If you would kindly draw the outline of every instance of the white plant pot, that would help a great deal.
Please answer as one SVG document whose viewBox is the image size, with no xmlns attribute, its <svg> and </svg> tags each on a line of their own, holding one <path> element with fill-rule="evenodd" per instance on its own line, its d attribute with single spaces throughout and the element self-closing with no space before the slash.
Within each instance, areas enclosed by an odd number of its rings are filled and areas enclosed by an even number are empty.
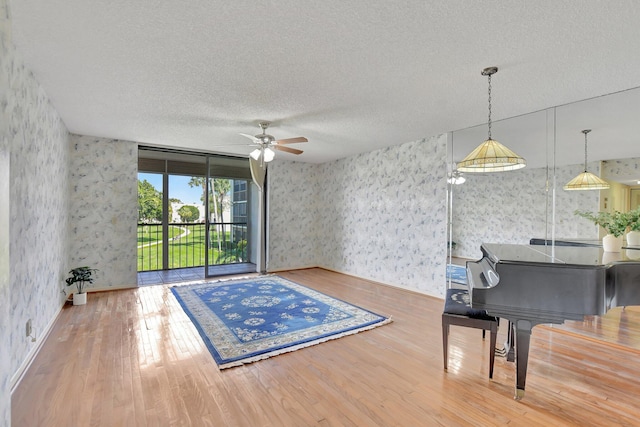
<svg viewBox="0 0 640 427">
<path fill-rule="evenodd" d="M 84 293 L 74 293 L 73 296 L 73 305 L 85 305 L 87 301 L 87 294 L 86 292 Z"/>
<path fill-rule="evenodd" d="M 640 231 L 631 231 L 626 235 L 627 245 L 627 246 L 640 247 Z"/>
<path fill-rule="evenodd" d="M 610 234 L 603 237 L 602 242 L 603 248 L 605 252 L 621 252 L 622 247 L 623 243 L 623 236 L 616 237 Z"/>
<path fill-rule="evenodd" d="M 626 249 L 626 254 L 627 258 L 634 260 L 640 260 L 640 249 Z"/>
<path fill-rule="evenodd" d="M 609 251 L 611 252 L 604 252 L 602 255 L 602 263 L 604 264 L 608 264 L 614 262 L 623 260 L 622 259 L 622 253 L 620 252 L 613 252 Z"/>
</svg>

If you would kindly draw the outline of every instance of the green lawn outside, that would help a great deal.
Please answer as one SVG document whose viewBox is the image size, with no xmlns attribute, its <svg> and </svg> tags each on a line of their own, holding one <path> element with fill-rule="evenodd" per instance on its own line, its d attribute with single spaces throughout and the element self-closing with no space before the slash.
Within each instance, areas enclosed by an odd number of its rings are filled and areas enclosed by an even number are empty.
<svg viewBox="0 0 640 427">
<path fill-rule="evenodd" d="M 205 224 L 191 224 L 186 227 L 174 226 L 169 226 L 169 233 L 171 241 L 169 243 L 169 269 L 205 266 Z M 162 244 L 152 244 L 161 240 L 161 225 L 138 225 L 138 271 L 162 270 Z M 243 252 L 236 249 L 235 245 L 230 243 L 230 232 L 226 229 L 226 249 L 223 241 L 220 252 L 218 249 L 217 232 L 212 232 L 212 246 L 209 250 L 209 259 L 210 265 L 233 263 L 246 259 L 246 255 L 240 253 L 240 258 L 236 257 L 237 252 Z M 186 228 L 190 231 L 184 236 Z"/>
<path fill-rule="evenodd" d="M 138 242 L 138 246 L 144 244 L 158 241 L 162 239 L 162 229 L 160 225 L 154 225 L 146 225 L 138 226 L 137 235 Z M 169 229 L 170 238 L 175 236 L 181 234 L 181 229 L 177 227 L 170 226 Z"/>
</svg>

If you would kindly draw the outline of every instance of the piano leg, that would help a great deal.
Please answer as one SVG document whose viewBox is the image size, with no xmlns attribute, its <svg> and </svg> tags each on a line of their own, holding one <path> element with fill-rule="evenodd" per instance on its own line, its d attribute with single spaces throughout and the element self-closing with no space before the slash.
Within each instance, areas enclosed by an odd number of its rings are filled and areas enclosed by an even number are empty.
<svg viewBox="0 0 640 427">
<path fill-rule="evenodd" d="M 506 353 L 506 360 L 509 362 L 515 362 L 515 356 L 514 345 L 515 341 L 514 339 L 515 331 L 514 333 L 515 328 L 513 323 L 510 319 L 508 323 L 507 335 L 507 339 L 504 344 L 504 349 Z"/>
<path fill-rule="evenodd" d="M 516 358 L 516 387 L 514 399 L 520 400 L 524 397 L 528 360 L 531 332 L 533 325 L 531 321 L 525 320 L 515 320 L 515 336 Z"/>
</svg>

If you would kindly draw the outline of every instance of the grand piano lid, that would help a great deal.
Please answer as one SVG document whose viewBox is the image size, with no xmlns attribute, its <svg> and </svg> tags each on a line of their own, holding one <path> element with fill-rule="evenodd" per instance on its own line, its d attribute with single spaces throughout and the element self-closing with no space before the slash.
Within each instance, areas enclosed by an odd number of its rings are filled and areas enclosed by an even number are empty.
<svg viewBox="0 0 640 427">
<path fill-rule="evenodd" d="M 484 254 L 494 263 L 556 264 L 591 267 L 604 266 L 620 263 L 640 263 L 640 249 L 624 249 L 619 253 L 605 252 L 599 247 L 586 247 L 527 245 L 483 243 L 481 247 Z"/>
</svg>

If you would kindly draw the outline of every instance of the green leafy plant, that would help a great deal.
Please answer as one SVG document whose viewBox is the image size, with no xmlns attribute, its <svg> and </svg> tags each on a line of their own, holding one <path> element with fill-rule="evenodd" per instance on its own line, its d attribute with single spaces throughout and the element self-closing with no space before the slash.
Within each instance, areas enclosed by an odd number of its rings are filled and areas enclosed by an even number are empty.
<svg viewBox="0 0 640 427">
<path fill-rule="evenodd" d="M 640 207 L 637 208 L 627 213 L 629 224 L 628 224 L 631 231 L 640 231 Z"/>
<path fill-rule="evenodd" d="M 623 235 L 630 224 L 630 214 L 617 211 L 611 212 L 599 212 L 595 213 L 577 210 L 573 213 L 591 221 L 597 225 L 605 229 L 607 233 L 617 237 L 619 237 Z"/>
<path fill-rule="evenodd" d="M 94 280 L 93 273 L 99 270 L 84 266 L 86 267 L 78 267 L 73 269 L 69 271 L 70 277 L 65 280 L 68 287 L 75 284 L 79 293 L 84 293 L 86 288 L 87 284 L 93 284 Z"/>
</svg>

